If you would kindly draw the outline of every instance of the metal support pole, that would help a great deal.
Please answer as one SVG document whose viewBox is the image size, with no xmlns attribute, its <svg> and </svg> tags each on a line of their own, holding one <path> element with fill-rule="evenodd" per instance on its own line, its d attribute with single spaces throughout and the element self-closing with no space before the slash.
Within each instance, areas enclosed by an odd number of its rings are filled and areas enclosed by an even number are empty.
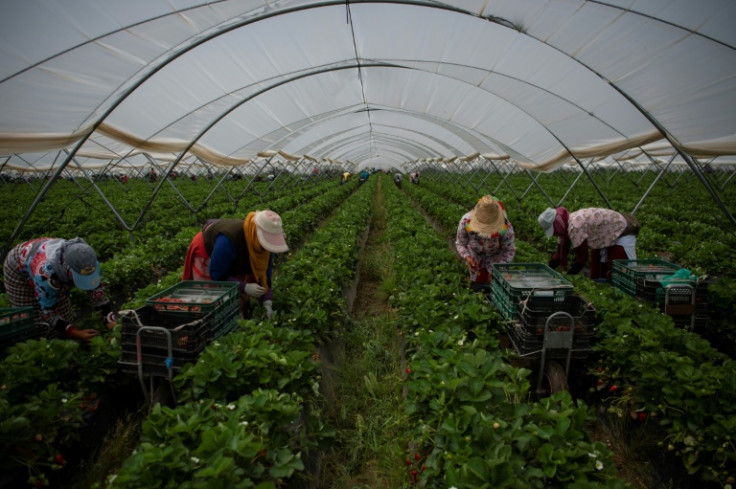
<svg viewBox="0 0 736 489">
<path fill-rule="evenodd" d="M 630 214 L 635 215 L 638 210 L 654 187 L 660 178 L 666 170 L 671 164 L 674 160 L 677 154 L 673 154 L 665 166 L 657 175 L 654 180 L 647 189 L 644 194 L 634 208 Z"/>
</svg>

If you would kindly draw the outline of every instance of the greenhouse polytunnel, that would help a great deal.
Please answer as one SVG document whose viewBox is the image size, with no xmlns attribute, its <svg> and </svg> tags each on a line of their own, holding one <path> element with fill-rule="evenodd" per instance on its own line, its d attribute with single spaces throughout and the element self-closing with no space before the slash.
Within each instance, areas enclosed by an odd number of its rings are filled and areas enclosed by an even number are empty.
<svg viewBox="0 0 736 489">
<path fill-rule="evenodd" d="M 275 1 L 233 0 L 7 0 L 0 5 L 0 175 L 2 286 L 0 293 L 0 429 L 3 451 L 0 487 L 383 488 L 731 488 L 736 482 L 736 217 L 736 3 L 730 0 Z M 101 283 L 90 295 L 74 285 L 75 266 L 28 258 L 48 247 L 66 258 L 75 237 L 89 245 Z M 563 232 L 589 209 L 620 223 L 613 241 L 596 249 L 594 237 Z M 478 268 L 469 248 L 467 233 L 504 243 L 506 256 Z M 502 211 L 496 234 L 479 235 L 476 218 L 489 200 Z M 263 243 L 265 226 L 288 243 L 287 253 L 253 246 L 248 229 Z M 244 268 L 234 275 L 214 254 L 221 237 L 230 243 L 229 259 Z M 199 242 L 207 280 L 189 276 Z M 551 207 L 562 222 L 543 229 L 543 212 Z M 264 224 L 267 209 L 279 215 L 278 223 Z M 599 277 L 595 259 L 609 269 Z"/>
</svg>

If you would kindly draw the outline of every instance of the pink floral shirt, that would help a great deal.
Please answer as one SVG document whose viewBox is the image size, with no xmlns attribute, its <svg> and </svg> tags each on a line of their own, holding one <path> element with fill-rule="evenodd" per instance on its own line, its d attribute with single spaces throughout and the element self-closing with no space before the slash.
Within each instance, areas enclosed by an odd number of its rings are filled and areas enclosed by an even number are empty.
<svg viewBox="0 0 736 489">
<path fill-rule="evenodd" d="M 627 226 L 625 218 L 619 213 L 610 209 L 600 208 L 584 208 L 569 214 L 568 229 L 568 233 L 573 248 L 576 248 L 586 241 L 589 248 L 594 249 L 600 249 L 613 246 Z"/>
<path fill-rule="evenodd" d="M 491 268 L 494 263 L 510 263 L 513 259 L 515 255 L 515 237 L 513 228 L 510 222 L 506 218 L 507 231 L 502 235 L 496 235 L 488 238 L 482 237 L 475 233 L 467 231 L 467 227 L 470 221 L 472 210 L 463 216 L 460 221 L 458 226 L 455 243 L 456 249 L 459 254 L 464 260 L 466 256 L 471 256 L 479 266 L 486 269 L 489 275 L 492 273 Z M 477 272 L 471 273 L 471 280 L 475 280 Z"/>
</svg>

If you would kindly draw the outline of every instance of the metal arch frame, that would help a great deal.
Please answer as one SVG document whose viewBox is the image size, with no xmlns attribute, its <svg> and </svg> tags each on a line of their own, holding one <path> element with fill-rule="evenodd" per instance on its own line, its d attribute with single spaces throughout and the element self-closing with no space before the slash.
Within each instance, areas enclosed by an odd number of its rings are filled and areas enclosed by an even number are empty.
<svg viewBox="0 0 736 489">
<path fill-rule="evenodd" d="M 332 153 L 337 155 L 336 159 L 338 160 L 349 159 L 344 156 L 350 152 L 346 150 L 339 154 L 337 154 L 339 150 L 344 150 L 346 145 L 347 146 L 353 145 L 353 141 L 354 141 L 363 137 L 360 135 L 354 135 L 347 138 L 334 138 L 330 141 L 325 141 L 321 142 L 321 146 L 325 146 L 325 151 L 329 151 L 331 155 Z M 411 146 L 415 146 L 422 153 L 432 154 L 432 152 L 427 149 L 428 147 L 412 140 L 411 143 L 405 142 L 406 145 Z M 306 154 L 311 154 L 313 153 L 307 150 Z M 339 133 L 340 134 L 344 134 L 347 130 Z M 387 139 L 389 138 L 380 137 L 379 139 Z M 383 135 L 384 133 L 380 131 L 379 135 Z"/>
<path fill-rule="evenodd" d="M 401 153 L 405 152 L 406 147 L 410 148 L 414 148 L 416 152 L 427 154 L 432 154 L 425 146 L 415 141 L 403 141 L 398 138 L 385 133 L 374 131 L 374 138 L 379 141 L 387 143 L 398 143 L 396 144 L 389 144 L 386 146 L 396 148 L 396 153 Z M 353 144 L 362 136 L 356 135 L 349 138 L 343 143 L 334 142 L 334 152 L 340 156 L 337 160 L 344 159 L 350 159 L 350 153 L 357 151 L 365 142 L 358 144 Z"/>
<path fill-rule="evenodd" d="M 400 128 L 407 132 L 415 133 L 435 142 L 439 145 L 444 147 L 449 151 L 457 150 L 444 141 L 430 134 L 420 132 L 413 129 Z M 419 118 L 430 122 L 434 122 L 431 118 L 423 114 L 419 114 L 409 111 L 405 111 L 395 108 L 386 108 L 382 107 L 376 110 L 396 112 L 409 117 Z M 333 117 L 315 122 L 314 125 L 307 126 L 289 135 L 288 137 L 294 136 L 298 136 L 306 130 L 312 130 L 316 125 L 328 120 L 333 121 L 340 117 L 350 115 L 355 112 L 340 114 Z M 313 146 L 303 146 L 300 152 L 312 155 L 319 154 L 319 151 L 315 152 L 314 148 L 318 147 L 319 145 Z M 319 143 L 322 145 L 332 147 L 336 146 L 336 144 L 328 140 Z M 342 134 L 348 130 L 337 133 L 333 139 L 338 139 L 338 134 Z M 462 134 L 455 134 L 460 138 L 465 140 Z M 437 154 L 433 150 L 427 154 Z M 380 127 L 385 124 L 374 124 L 374 125 Z M 470 131 L 463 131 L 464 134 L 470 134 Z M 273 144 L 276 145 L 285 138 Z"/>
<path fill-rule="evenodd" d="M 219 29 L 214 29 L 208 34 L 202 35 L 197 41 L 178 50 L 169 50 L 169 56 L 153 66 L 148 73 L 122 91 L 118 98 L 105 110 L 92 125 L 88 133 L 79 140 L 68 156 L 41 190 L 22 220 L 11 235 L 8 244 L 17 236 L 40 201 L 48 191 L 49 187 L 61 174 L 74 156 L 104 120 L 138 87 L 170 62 L 192 49 L 215 37 L 252 23 L 276 16 L 284 15 L 298 11 L 342 4 L 342 2 L 330 1 L 312 5 L 299 6 L 262 14 L 230 24 Z M 353 4 L 372 3 L 386 3 L 408 5 L 445 10 L 484 19 L 507 28 L 512 28 L 560 52 L 565 56 L 572 59 L 605 81 L 627 100 L 667 139 L 695 173 L 735 226 L 736 221 L 707 181 L 693 159 L 676 145 L 674 139 L 659 122 L 622 89 L 586 64 L 542 40 L 529 35 L 505 19 L 474 14 L 468 11 L 447 5 L 440 5 L 423 2 L 405 1 L 353 0 Z M 609 202 L 583 164 L 566 145 L 545 126 L 542 126 L 569 152 L 604 199 Z M 180 155 L 170 167 L 174 168 L 181 158 L 204 133 L 200 134 Z M 137 224 L 150 206 L 150 200 L 136 222 Z M 228 110 L 214 120 L 218 121 L 232 110 Z M 702 36 L 702 34 L 677 26 L 685 31 L 689 31 L 696 35 Z M 164 182 L 160 182 L 154 192 L 154 197 Z M 369 66 L 373 63 L 362 64 L 358 62 L 358 68 Z M 317 74 L 318 70 L 309 74 Z M 392 65 L 386 62 L 386 66 Z M 643 15 L 637 12 L 632 13 Z M 213 126 L 209 126 L 205 131 Z"/>
<path fill-rule="evenodd" d="M 296 7 L 257 17 L 233 24 L 229 25 L 225 28 L 207 36 L 205 36 L 196 43 L 187 47 L 168 59 L 163 65 L 199 45 L 207 40 L 249 24 L 264 20 L 273 16 L 284 15 L 298 11 L 329 6 L 341 5 L 341 2 L 322 2 L 319 4 Z M 359 0 L 352 3 L 385 3 L 435 8 L 450 11 L 488 20 L 508 28 L 510 23 L 498 18 L 489 19 L 485 17 L 476 15 L 470 12 L 445 5 L 429 4 L 424 2 L 404 1 L 391 1 Z M 583 109 L 570 100 L 564 98 L 537 85 L 531 84 L 523 80 L 500 73 L 496 75 L 511 79 L 546 92 L 555 97 L 560 99 L 582 111 Z M 544 128 L 571 154 L 571 150 L 544 125 L 539 125 Z M 600 122 L 623 136 L 622 134 L 605 121 L 596 117 Z M 515 106 L 533 120 L 538 120 L 527 112 L 514 104 L 505 100 L 510 104 Z M 568 55 L 538 39 L 536 40 L 556 50 L 566 56 Z M 400 67 L 400 64 L 386 62 L 388 66 Z M 161 68 L 159 67 L 143 79 L 144 81 Z M 481 90 L 503 99 L 504 98 L 481 88 Z M 358 61 L 358 69 L 362 66 L 369 66 L 370 62 L 363 65 Z M 426 71 L 419 68 L 412 68 L 418 71 Z M 110 114 L 109 112 L 103 115 L 103 118 Z M 464 80 L 457 80 L 461 82 L 468 83 Z M 596 73 L 587 67 L 592 73 Z M 115 104 L 118 105 L 122 99 Z M 140 83 L 133 87 L 140 86 Z M 338 66 L 334 69 L 340 69 Z"/>
</svg>

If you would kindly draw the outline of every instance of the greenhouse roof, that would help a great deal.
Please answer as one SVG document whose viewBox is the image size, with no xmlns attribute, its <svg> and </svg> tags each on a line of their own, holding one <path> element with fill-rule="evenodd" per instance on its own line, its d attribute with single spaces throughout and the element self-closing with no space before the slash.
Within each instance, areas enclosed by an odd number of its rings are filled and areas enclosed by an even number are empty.
<svg viewBox="0 0 736 489">
<path fill-rule="evenodd" d="M 478 156 L 512 160 L 528 168 L 546 170 L 586 158 L 598 158 L 653 144 L 662 156 L 674 153 L 707 158 L 736 154 L 736 89 L 736 3 L 732 0 L 612 0 L 387 1 L 125 0 L 9 0 L 2 3 L 0 67 L 0 154 L 5 156 L 2 170 L 42 170 L 64 161 L 93 169 L 109 162 L 146 165 L 152 160 L 205 162 L 222 166 L 239 166 L 270 155 L 366 166 L 399 166 L 412 161 Z"/>
</svg>

